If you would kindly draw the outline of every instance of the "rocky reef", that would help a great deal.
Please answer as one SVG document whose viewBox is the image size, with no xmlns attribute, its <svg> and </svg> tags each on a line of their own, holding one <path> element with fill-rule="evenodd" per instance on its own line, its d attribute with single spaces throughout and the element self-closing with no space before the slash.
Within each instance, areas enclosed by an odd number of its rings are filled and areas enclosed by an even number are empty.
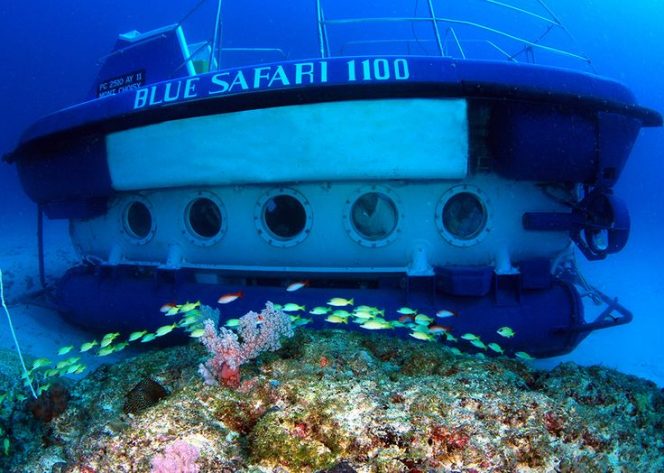
<svg viewBox="0 0 664 473">
<path fill-rule="evenodd" d="M 165 349 L 154 349 L 125 362 L 102 366 L 81 381 L 64 383 L 69 396 L 65 410 L 47 421 L 36 419 L 27 407 L 28 400 L 6 399 L 2 416 L 11 411 L 11 449 L 0 461 L 0 470 L 19 473 L 166 472 L 335 472 L 664 472 L 664 393 L 651 382 L 600 367 L 585 368 L 566 363 L 551 371 L 535 371 L 519 360 L 457 355 L 440 344 L 403 340 L 379 334 L 328 330 L 313 331 L 300 328 L 277 352 L 268 353 L 241 367 L 241 385 L 236 389 L 205 385 L 197 367 L 208 357 L 200 343 Z M 9 389 L 10 372 L 0 374 L 3 388 Z M 180 457 L 166 458 L 178 450 Z"/>
</svg>

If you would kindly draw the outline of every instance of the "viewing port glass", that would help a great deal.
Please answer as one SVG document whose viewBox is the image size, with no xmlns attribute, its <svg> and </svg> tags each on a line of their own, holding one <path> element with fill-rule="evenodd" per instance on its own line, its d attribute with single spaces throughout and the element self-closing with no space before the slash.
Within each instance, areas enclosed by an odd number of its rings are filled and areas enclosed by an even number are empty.
<svg viewBox="0 0 664 473">
<path fill-rule="evenodd" d="M 148 238 L 152 230 L 153 224 L 151 212 L 145 203 L 138 201 L 134 201 L 128 205 L 125 215 L 125 227 L 128 233 L 134 238 L 141 240 Z"/>
</svg>

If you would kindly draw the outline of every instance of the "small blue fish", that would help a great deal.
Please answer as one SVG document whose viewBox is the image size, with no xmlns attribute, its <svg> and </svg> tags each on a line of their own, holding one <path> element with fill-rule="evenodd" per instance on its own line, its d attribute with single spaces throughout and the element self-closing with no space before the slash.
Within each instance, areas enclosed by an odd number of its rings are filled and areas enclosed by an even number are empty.
<svg viewBox="0 0 664 473">
<path fill-rule="evenodd" d="M 153 333 L 148 333 L 144 335 L 141 340 L 141 343 L 147 343 L 152 341 L 156 339 L 156 335 Z"/>
<path fill-rule="evenodd" d="M 500 335 L 506 338 L 510 338 L 514 336 L 515 332 L 509 327 L 505 326 L 498 329 L 497 332 Z"/>
<path fill-rule="evenodd" d="M 44 358 L 39 358 L 33 361 L 32 370 L 38 369 L 39 368 L 50 365 L 52 363 L 50 359 Z"/>
<path fill-rule="evenodd" d="M 445 309 L 441 309 L 436 312 L 436 316 L 439 318 L 446 318 L 456 316 L 458 315 L 454 312 L 450 310 Z"/>
<path fill-rule="evenodd" d="M 132 332 L 129 336 L 128 341 L 131 342 L 132 342 L 141 338 L 148 333 L 147 330 L 144 330 L 140 331 Z"/>
<path fill-rule="evenodd" d="M 158 337 L 163 336 L 169 333 L 174 330 L 177 326 L 177 323 L 173 323 L 175 324 L 167 325 L 158 328 L 154 334 Z"/>
<path fill-rule="evenodd" d="M 205 333 L 205 330 L 202 328 L 198 328 L 200 329 L 196 329 L 191 332 L 190 337 L 194 338 L 198 338 L 202 337 Z"/>
<path fill-rule="evenodd" d="M 530 361 L 535 360 L 535 358 L 525 352 L 520 351 L 515 353 L 515 357 L 522 360 L 526 361 Z"/>
<path fill-rule="evenodd" d="M 292 292 L 296 291 L 309 284 L 309 281 L 303 280 L 305 281 L 301 281 L 295 282 L 290 284 L 286 289 L 288 292 Z"/>
<path fill-rule="evenodd" d="M 70 352 L 74 347 L 73 345 L 70 345 L 63 347 L 58 350 L 58 355 L 64 355 Z"/>
</svg>

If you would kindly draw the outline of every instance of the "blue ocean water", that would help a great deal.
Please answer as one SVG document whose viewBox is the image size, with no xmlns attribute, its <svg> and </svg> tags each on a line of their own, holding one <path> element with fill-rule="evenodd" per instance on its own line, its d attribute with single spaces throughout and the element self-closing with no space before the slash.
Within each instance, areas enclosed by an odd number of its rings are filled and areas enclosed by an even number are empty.
<svg viewBox="0 0 664 473">
<path fill-rule="evenodd" d="M 180 20 L 199 2 L 103 0 L 85 2 L 66 0 L 56 2 L 37 0 L 30 2 L 0 2 L 0 62 L 3 74 L 0 83 L 0 155 L 13 150 L 23 130 L 40 117 L 83 100 L 98 71 L 100 59 L 110 51 L 119 33 L 136 29 L 143 32 Z M 629 244 L 622 252 L 598 263 L 580 262 L 584 274 L 593 285 L 612 296 L 616 296 L 636 317 L 630 325 L 594 333 L 568 356 L 534 362 L 535 367 L 552 367 L 567 359 L 585 365 L 600 364 L 645 377 L 664 387 L 664 354 L 662 348 L 664 301 L 664 249 L 661 236 L 664 231 L 664 199 L 661 188 L 664 177 L 664 128 L 643 129 L 614 192 L 626 201 L 631 214 L 632 228 Z M 623 82 L 632 90 L 640 103 L 664 113 L 664 46 L 660 31 L 664 20 L 664 3 L 660 0 L 558 0 L 549 4 L 574 37 L 574 47 L 592 60 L 593 70 L 602 76 Z M 288 59 L 316 57 L 318 53 L 315 0 L 268 2 L 264 0 L 224 0 L 224 45 L 229 48 L 278 47 Z M 35 205 L 24 195 L 13 166 L 0 162 L 0 269 L 11 259 L 14 269 L 21 269 L 20 252 L 35 245 Z M 327 11 L 330 16 L 348 9 L 360 16 L 406 16 L 427 10 L 427 0 L 388 0 L 378 1 L 334 0 Z M 39 342 L 51 337 L 62 346 L 69 336 L 86 337 L 79 333 L 60 334 L 62 323 L 56 318 L 33 320 L 40 326 L 28 332 L 20 332 L 34 321 L 29 319 L 17 320 L 18 335 L 29 355 L 46 356 Z M 211 32 L 210 20 L 215 14 L 216 2 L 209 0 L 186 22 L 187 31 L 199 31 L 197 40 L 209 39 Z M 422 53 L 433 53 L 433 38 L 426 24 L 398 31 L 402 36 L 417 35 Z M 225 66 L 280 59 L 281 52 L 266 52 L 265 56 L 227 55 Z M 47 222 L 45 242 L 59 244 L 68 237 L 66 222 Z M 487 14 L 487 2 L 456 1 L 478 22 Z M 370 26 L 359 36 L 368 40 L 390 36 L 382 26 Z M 36 287 L 34 263 L 31 270 L 24 270 L 31 283 L 13 284 L 13 289 Z M 47 269 L 53 278 L 61 267 L 53 264 L 54 253 L 47 252 Z M 512 0 L 514 4 L 538 7 L 538 0 Z M 518 30 L 526 25 L 511 23 L 507 15 L 502 26 Z M 9 287 L 7 297 L 15 296 Z M 0 325 L 6 331 L 5 320 Z"/>
<path fill-rule="evenodd" d="M 177 21 L 188 13 L 195 2 L 132 2 L 122 0 L 85 2 L 3 2 L 0 6 L 0 37 L 4 46 L 0 51 L 4 75 L 0 88 L 2 107 L 0 111 L 0 149 L 3 153 L 12 149 L 24 129 L 40 116 L 80 101 L 95 77 L 99 59 L 109 52 L 119 33 L 136 29 L 144 31 Z M 563 23 L 573 34 L 580 49 L 591 59 L 598 74 L 627 83 L 641 103 L 657 108 L 664 102 L 664 92 L 660 86 L 663 72 L 664 49 L 659 30 L 664 13 L 664 5 L 656 0 L 642 0 L 628 3 L 617 1 L 563 0 L 552 6 Z M 268 44 L 287 49 L 291 57 L 306 57 L 317 53 L 313 1 L 297 0 L 273 4 L 254 0 L 241 2 L 224 2 L 224 39 L 229 47 L 259 47 Z M 664 170 L 661 130 L 644 130 L 618 188 L 630 190 L 622 194 L 629 198 L 636 226 L 647 221 L 649 235 L 658 235 L 651 225 L 657 225 L 660 209 L 650 196 Z M 0 171 L 4 193 L 3 210 L 15 219 L 15 212 L 28 212 L 31 207 L 21 192 L 11 167 L 1 166 Z M 209 18 L 214 16 L 215 4 L 209 1 L 187 26 L 209 31 Z M 410 11 L 410 2 L 380 2 L 382 14 L 405 14 Z M 376 2 L 367 2 L 365 7 L 349 2 L 356 9 L 376 10 Z M 334 2 L 335 8 L 345 9 L 345 2 Z"/>
<path fill-rule="evenodd" d="M 145 31 L 182 19 L 190 10 L 194 2 L 131 2 L 120 0 L 85 2 L 3 2 L 0 6 L 0 62 L 3 66 L 3 79 L 0 83 L 0 153 L 8 152 L 14 147 L 22 131 L 40 116 L 81 101 L 97 73 L 99 59 L 109 52 L 119 33 L 135 29 Z M 664 333 L 659 324 L 664 305 L 662 301 L 664 256 L 660 241 L 664 225 L 664 200 L 660 196 L 661 179 L 664 175 L 664 130 L 644 129 L 616 189 L 617 194 L 626 200 L 632 216 L 632 233 L 627 249 L 605 261 L 584 266 L 591 281 L 611 295 L 615 295 L 636 314 L 632 326 L 594 335 L 568 358 L 587 363 L 602 363 L 647 376 L 664 385 L 658 335 Z M 664 4 L 654 0 L 629 2 L 560 0 L 551 6 L 575 38 L 577 47 L 593 61 L 594 68 L 599 74 L 628 84 L 641 104 L 664 111 L 664 44 L 661 40 L 660 30 L 664 15 Z M 229 1 L 224 3 L 224 42 L 229 47 L 262 47 L 266 45 L 282 48 L 290 59 L 317 55 L 314 2 L 302 0 L 276 3 L 252 0 L 243 2 Z M 34 205 L 23 195 L 13 167 L 3 164 L 0 168 L 2 199 L 0 206 L 0 232 L 5 235 L 25 232 L 25 238 L 32 238 L 35 215 Z M 384 15 L 407 15 L 414 8 L 422 9 L 424 5 L 393 1 L 389 2 L 334 2 L 333 8 L 344 9 L 351 5 L 367 14 L 377 9 Z M 210 31 L 209 21 L 217 6 L 208 1 L 189 21 L 188 28 Z M 63 224 L 48 227 L 54 232 L 65 232 Z M 482 17 L 482 6 L 475 6 L 472 14 Z M 366 34 L 379 36 L 383 33 L 378 28 Z"/>
</svg>

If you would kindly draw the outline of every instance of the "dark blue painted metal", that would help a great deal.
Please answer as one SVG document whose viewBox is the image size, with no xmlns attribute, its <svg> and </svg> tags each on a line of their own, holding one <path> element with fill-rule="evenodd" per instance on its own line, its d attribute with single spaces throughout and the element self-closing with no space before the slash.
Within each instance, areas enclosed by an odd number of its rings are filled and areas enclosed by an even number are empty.
<svg viewBox="0 0 664 473">
<path fill-rule="evenodd" d="M 598 171 L 597 134 L 595 118 L 575 110 L 557 105 L 538 105 L 522 102 L 506 102 L 493 107 L 488 130 L 489 147 L 496 160 L 496 169 L 499 174 L 512 179 L 565 182 L 594 182 Z"/>
<path fill-rule="evenodd" d="M 88 95 L 88 99 L 93 99 L 110 95 L 126 90 L 132 90 L 146 83 L 153 83 L 178 77 L 187 76 L 186 59 L 177 35 L 177 24 L 169 27 L 163 28 L 153 34 L 136 41 L 132 41 L 119 37 L 112 51 L 105 59 L 92 88 Z"/>
<path fill-rule="evenodd" d="M 597 260 L 604 259 L 607 255 L 621 251 L 626 244 L 629 236 L 631 223 L 628 211 L 624 202 L 613 195 L 612 191 L 608 189 L 597 188 L 588 194 L 579 204 L 574 213 L 575 224 L 571 231 L 571 237 L 588 260 Z M 600 234 L 602 244 L 596 243 L 594 238 Z"/>
<path fill-rule="evenodd" d="M 488 294 L 491 288 L 494 269 L 493 267 L 442 267 L 435 270 L 438 286 L 443 292 L 460 296 L 484 296 Z"/>
<path fill-rule="evenodd" d="M 103 137 L 93 135 L 67 141 L 58 140 L 49 146 L 34 146 L 27 150 L 21 160 L 17 161 L 17 167 L 22 186 L 30 198 L 37 203 L 43 205 L 44 212 L 51 218 L 87 218 L 105 211 L 105 199 L 113 193 L 106 157 L 105 141 Z"/>
<path fill-rule="evenodd" d="M 457 337 L 468 331 L 480 336 L 486 343 L 494 341 L 511 351 L 525 351 L 539 357 L 559 355 L 571 351 L 588 332 L 581 329 L 584 324 L 582 303 L 572 284 L 553 278 L 545 285 L 540 279 L 538 288 L 526 288 L 519 285 L 519 276 L 502 280 L 498 278 L 488 295 L 475 297 L 451 295 L 443 291 L 444 285 L 437 285 L 435 280 L 416 279 L 414 284 L 391 284 L 365 289 L 320 287 L 313 281 L 312 286 L 293 293 L 286 292 L 283 285 L 238 282 L 214 285 L 197 283 L 191 271 L 150 272 L 131 267 L 102 268 L 93 266 L 73 268 L 59 282 L 58 297 L 61 312 L 70 321 L 98 333 L 118 331 L 126 334 L 134 330 L 151 329 L 171 323 L 172 319 L 160 313 L 159 308 L 166 302 L 200 301 L 221 310 L 221 323 L 227 319 L 238 317 L 251 310 L 259 311 L 268 300 L 277 303 L 297 302 L 309 308 L 325 304 L 330 297 L 354 298 L 355 305 L 364 304 L 385 308 L 387 319 L 397 319 L 396 309 L 407 306 L 432 315 L 440 308 L 451 309 L 459 315 L 437 321 L 450 327 Z M 221 294 L 243 290 L 244 297 L 230 304 L 220 306 L 216 301 Z M 512 327 L 518 335 L 511 339 L 502 338 L 495 331 L 502 326 Z M 340 327 L 324 322 L 322 316 L 310 316 L 313 321 L 311 327 Z M 531 272 L 538 277 L 528 276 L 530 284 L 541 277 L 544 266 L 539 263 L 539 269 L 533 267 Z M 408 329 L 396 329 L 390 332 L 407 337 Z M 472 346 L 460 340 L 458 344 L 462 349 L 472 351 Z M 351 322 L 343 328 L 361 330 Z M 572 330 L 553 332 L 554 328 L 567 327 Z M 174 342 L 183 341 L 182 335 L 169 339 Z"/>
<path fill-rule="evenodd" d="M 616 182 L 631 151 L 633 145 L 639 133 L 641 126 L 638 120 L 632 119 L 613 113 L 598 113 L 598 142 L 599 170 L 597 178 L 597 184 L 607 188 L 612 187 Z"/>
<path fill-rule="evenodd" d="M 574 221 L 572 213 L 552 212 L 527 212 L 523 214 L 522 221 L 524 229 L 536 231 L 571 231 L 574 227 Z"/>
<path fill-rule="evenodd" d="M 114 193 L 106 161 L 105 133 L 173 119 L 247 109 L 333 100 L 409 97 L 467 97 L 475 103 L 488 105 L 491 111 L 487 143 L 498 172 L 507 178 L 532 180 L 613 184 L 618 177 L 641 126 L 662 124 L 659 114 L 637 106 L 631 93 L 621 84 L 581 73 L 537 66 L 479 61 L 462 61 L 440 58 L 409 57 L 405 58 L 332 58 L 324 60 L 298 61 L 241 68 L 160 82 L 91 101 L 60 111 L 37 122 L 23 135 L 21 146 L 7 158 L 17 162 L 19 174 L 28 195 L 52 218 L 89 218 L 104 212 L 106 199 Z M 379 61 L 403 68 L 399 76 L 395 70 L 384 80 L 361 77 L 364 62 Z M 108 74 L 117 72 L 121 66 L 119 55 L 108 58 Z M 303 64 L 312 75 L 302 74 Z M 134 55 L 141 48 L 129 48 Z M 268 80 L 271 74 L 280 80 Z M 160 77 L 157 67 L 152 74 Z M 172 35 L 169 44 L 175 48 Z M 241 76 L 245 81 L 233 82 Z"/>
<path fill-rule="evenodd" d="M 551 263 L 549 259 L 543 258 L 535 258 L 528 260 L 524 260 L 517 265 L 520 273 L 521 285 L 521 289 L 545 289 L 550 287 L 553 283 L 553 277 L 551 274 Z"/>
<path fill-rule="evenodd" d="M 148 97 L 154 96 L 154 105 L 147 104 L 137 110 L 137 90 L 132 90 L 70 107 L 43 118 L 30 127 L 22 137 L 21 146 L 43 137 L 91 126 L 101 127 L 106 131 L 121 129 L 139 118 L 132 115 L 140 114 L 145 120 L 144 124 L 204 113 L 223 113 L 227 98 L 245 97 L 242 108 L 260 108 L 272 103 L 271 95 L 278 95 L 287 103 L 302 103 L 310 95 L 319 101 L 322 88 L 326 100 L 340 100 L 350 95 L 387 87 L 393 92 L 409 93 L 414 96 L 459 96 L 483 98 L 531 100 L 566 105 L 576 110 L 597 111 L 612 111 L 621 115 L 634 117 L 644 126 L 659 126 L 663 121 L 658 113 L 638 106 L 631 92 L 622 84 L 588 74 L 542 66 L 484 61 L 461 60 L 433 57 L 407 57 L 409 76 L 405 79 L 398 79 L 394 75 L 384 80 L 350 80 L 348 62 L 353 59 L 358 65 L 374 57 L 314 59 L 308 61 L 290 61 L 202 74 L 194 77 L 163 81 L 148 87 Z M 325 63 L 327 74 L 324 82 L 319 72 L 313 82 L 297 84 L 293 79 L 298 64 L 309 63 L 319 70 Z M 254 77 L 258 69 L 276 71 L 279 66 L 283 69 L 290 83 L 261 81 L 254 86 Z M 190 80 L 193 92 L 187 98 L 181 85 L 179 97 L 167 103 L 163 101 L 168 86 L 174 91 L 175 85 Z M 239 87 L 222 93 L 218 80 L 230 81 L 240 73 L 248 79 L 246 91 Z M 152 108 L 160 113 L 144 113 Z"/>
<path fill-rule="evenodd" d="M 595 260 L 604 259 L 607 255 L 621 251 L 628 239 L 630 230 L 630 217 L 625 203 L 614 195 L 610 189 L 598 187 L 587 194 L 574 208 L 570 213 L 546 212 L 525 212 L 522 218 L 523 226 L 526 230 L 539 231 L 569 231 L 570 237 L 589 260 Z M 595 241 L 598 236 L 602 237 Z M 598 245 L 597 241 L 603 242 Z"/>
</svg>

